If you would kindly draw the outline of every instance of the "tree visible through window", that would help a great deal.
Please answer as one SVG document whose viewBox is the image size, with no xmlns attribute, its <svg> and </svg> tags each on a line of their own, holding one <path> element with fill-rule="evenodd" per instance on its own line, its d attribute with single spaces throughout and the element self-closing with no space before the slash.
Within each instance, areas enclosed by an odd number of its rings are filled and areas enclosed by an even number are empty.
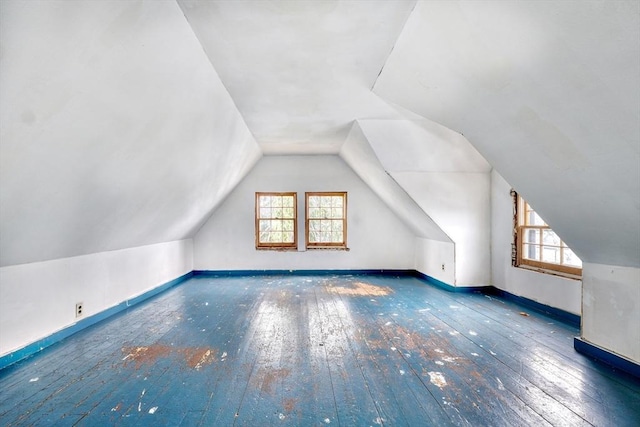
<svg viewBox="0 0 640 427">
<path fill-rule="evenodd" d="M 296 193 L 256 193 L 255 223 L 256 233 L 256 248 L 261 249 L 297 249 L 297 197 Z"/>
<path fill-rule="evenodd" d="M 323 192 L 321 193 L 306 193 L 306 248 L 346 248 L 347 224 L 347 192 Z"/>
<path fill-rule="evenodd" d="M 516 195 L 516 238 L 517 264 L 578 275 L 582 275 L 582 263 L 579 258 L 566 244 L 532 208 L 524 199 Z"/>
</svg>

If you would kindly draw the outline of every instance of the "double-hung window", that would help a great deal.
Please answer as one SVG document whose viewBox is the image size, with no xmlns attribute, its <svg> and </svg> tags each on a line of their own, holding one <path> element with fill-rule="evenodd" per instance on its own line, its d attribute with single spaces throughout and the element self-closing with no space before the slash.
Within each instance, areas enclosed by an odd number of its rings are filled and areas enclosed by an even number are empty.
<svg viewBox="0 0 640 427">
<path fill-rule="evenodd" d="M 306 248 L 346 249 L 347 245 L 347 192 L 305 192 L 306 200 Z"/>
<path fill-rule="evenodd" d="M 566 244 L 532 208 L 527 202 L 517 194 L 515 199 L 516 205 L 516 261 L 518 266 L 526 266 L 544 270 L 548 270 L 580 276 L 582 272 L 582 262 L 578 257 Z"/>
<path fill-rule="evenodd" d="M 297 249 L 297 194 L 294 192 L 282 193 L 270 192 L 272 193 L 256 192 L 255 211 L 255 231 L 256 240 L 255 244 L 257 249 Z"/>
</svg>

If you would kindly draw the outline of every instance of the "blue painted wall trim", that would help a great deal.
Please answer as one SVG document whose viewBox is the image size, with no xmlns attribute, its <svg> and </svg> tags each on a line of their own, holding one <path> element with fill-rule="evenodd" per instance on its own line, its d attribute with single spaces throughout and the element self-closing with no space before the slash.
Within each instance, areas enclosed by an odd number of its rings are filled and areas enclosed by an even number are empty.
<svg viewBox="0 0 640 427">
<path fill-rule="evenodd" d="M 416 270 L 410 270 L 411 275 L 424 281 L 432 285 L 450 292 L 460 293 L 483 292 L 492 286 L 463 286 L 459 287 L 451 285 L 447 283 L 434 278 Z"/>
<path fill-rule="evenodd" d="M 398 270 L 388 269 L 370 270 L 365 270 L 193 270 L 194 276 L 226 277 L 261 276 L 268 276 L 291 275 L 297 276 L 316 275 L 374 275 L 397 276 L 413 276 L 412 270 Z"/>
<path fill-rule="evenodd" d="M 520 305 L 547 315 L 575 327 L 580 328 L 581 324 L 581 316 L 563 310 L 549 306 L 527 298 L 515 295 L 492 286 L 486 290 L 485 293 L 498 296 L 502 298 Z"/>
<path fill-rule="evenodd" d="M 640 379 L 640 365 L 620 356 L 610 352 L 584 340 L 577 336 L 574 340 L 574 349 L 578 352 L 587 356 L 599 362 L 604 363 L 614 368 L 632 375 Z"/>
<path fill-rule="evenodd" d="M 183 282 L 194 275 L 192 271 L 177 278 L 159 286 L 131 299 L 126 300 L 115 306 L 109 308 L 89 317 L 83 319 L 63 329 L 4 356 L 0 357 L 0 370 L 10 365 L 28 357 L 68 337 L 77 332 L 97 323 L 126 309 L 142 302 L 166 290 Z"/>
</svg>

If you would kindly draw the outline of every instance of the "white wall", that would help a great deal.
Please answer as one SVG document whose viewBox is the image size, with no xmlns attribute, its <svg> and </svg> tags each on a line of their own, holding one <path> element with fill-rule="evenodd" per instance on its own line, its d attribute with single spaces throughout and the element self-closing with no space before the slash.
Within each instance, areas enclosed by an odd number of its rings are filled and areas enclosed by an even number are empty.
<svg viewBox="0 0 640 427">
<path fill-rule="evenodd" d="M 416 237 L 415 240 L 415 254 L 414 269 L 420 272 L 443 282 L 449 285 L 456 286 L 456 269 L 452 267 L 455 266 L 455 244 L 450 242 L 444 242 Z"/>
<path fill-rule="evenodd" d="M 193 241 L 184 240 L 62 259 L 4 267 L 0 268 L 0 356 L 14 351 L 75 323 L 75 304 L 80 302 L 84 303 L 84 318 L 114 306 L 192 271 L 193 257 Z"/>
<path fill-rule="evenodd" d="M 583 264 L 583 311 L 581 336 L 585 340 L 636 362 L 640 364 L 640 268 L 625 267 L 588 263 Z"/>
<path fill-rule="evenodd" d="M 387 207 L 351 169 L 339 156 L 265 156 L 220 206 L 194 238 L 194 270 L 314 269 L 412 269 L 414 265 L 414 241 L 412 233 Z M 304 191 L 348 191 L 348 251 L 322 250 L 304 251 Z M 298 195 L 298 252 L 255 250 L 254 219 L 256 191 L 296 191 Z"/>
<path fill-rule="evenodd" d="M 492 280 L 494 286 L 515 295 L 527 298 L 548 306 L 554 307 L 577 315 L 581 315 L 581 299 L 582 285 L 581 281 L 515 267 L 511 266 L 511 249 L 513 241 L 513 202 L 510 194 L 511 186 L 494 170 L 491 174 L 491 234 Z"/>
<path fill-rule="evenodd" d="M 462 135 L 428 120 L 359 120 L 358 123 L 384 169 L 419 207 L 425 213 L 438 225 L 455 244 L 455 264 L 450 264 L 444 269 L 455 269 L 454 281 L 449 283 L 456 286 L 481 286 L 490 284 L 490 166 L 485 160 Z M 436 274 L 443 274 L 440 267 Z"/>
<path fill-rule="evenodd" d="M 259 148 L 175 1 L 130 2 L 126 1 L 0 1 L 0 49 L 2 53 L 0 115 L 0 267 L 76 256 L 189 238 L 262 154 Z"/>
</svg>

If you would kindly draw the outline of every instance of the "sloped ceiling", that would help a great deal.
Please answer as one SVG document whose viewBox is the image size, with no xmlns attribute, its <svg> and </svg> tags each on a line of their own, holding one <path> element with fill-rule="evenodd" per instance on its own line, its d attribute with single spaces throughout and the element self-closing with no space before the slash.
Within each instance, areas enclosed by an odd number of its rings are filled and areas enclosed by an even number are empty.
<svg viewBox="0 0 640 427">
<path fill-rule="evenodd" d="M 0 83 L 0 262 L 3 266 L 79 255 L 181 239 L 191 235 L 262 154 L 175 1 L 132 2 L 114 1 L 73 2 L 69 1 L 1 1 L 0 15 L 1 68 Z"/>
<path fill-rule="evenodd" d="M 0 266 L 72 256 L 190 237 L 262 154 L 339 153 L 356 120 L 425 118 L 463 134 L 489 163 L 519 190 L 586 262 L 640 266 L 640 17 L 638 1 L 507 2 L 503 1 L 193 1 L 0 1 Z M 398 149 L 376 147 L 384 163 L 370 156 L 351 157 L 352 167 L 365 171 L 381 164 L 405 170 L 406 164 L 400 153 L 421 153 L 420 140 L 400 131 Z M 368 126 L 366 141 L 380 140 L 391 127 Z M 456 169 L 474 168 L 481 163 L 470 162 Z M 410 167 L 429 167 L 413 160 Z"/>
<path fill-rule="evenodd" d="M 478 150 L 532 205 L 585 262 L 640 267 L 640 3 L 636 1 L 564 1 L 558 2 L 456 1 L 418 2 L 374 87 L 374 93 L 465 135 Z"/>
<path fill-rule="evenodd" d="M 276 154 L 337 153 L 349 132 L 353 120 L 363 117 L 400 117 L 397 111 L 372 93 L 371 89 L 408 17 L 416 0 L 383 2 L 378 0 L 356 1 L 226 1 L 178 0 L 191 26 L 264 152 Z"/>
</svg>

